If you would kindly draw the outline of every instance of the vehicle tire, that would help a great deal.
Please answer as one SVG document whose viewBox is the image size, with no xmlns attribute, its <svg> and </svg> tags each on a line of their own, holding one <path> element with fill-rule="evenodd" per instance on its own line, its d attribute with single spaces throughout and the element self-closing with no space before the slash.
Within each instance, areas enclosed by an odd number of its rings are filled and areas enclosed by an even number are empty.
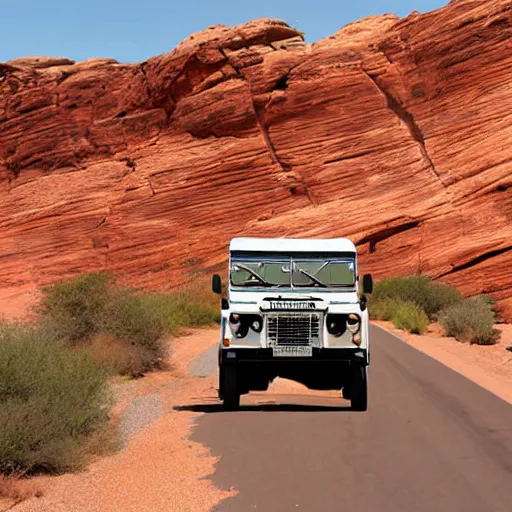
<svg viewBox="0 0 512 512">
<path fill-rule="evenodd" d="M 351 396 L 351 409 L 355 411 L 367 411 L 367 366 L 353 366 L 351 373 L 351 388 L 350 392 Z"/>
<path fill-rule="evenodd" d="M 235 410 L 239 408 L 240 402 L 240 391 L 238 385 L 238 372 L 236 366 L 228 365 L 223 368 L 221 373 L 222 377 L 222 393 L 224 409 L 229 410 Z"/>
<path fill-rule="evenodd" d="M 350 400 L 351 398 L 351 394 L 350 385 L 348 384 L 342 388 L 342 397 L 345 399 Z"/>
</svg>

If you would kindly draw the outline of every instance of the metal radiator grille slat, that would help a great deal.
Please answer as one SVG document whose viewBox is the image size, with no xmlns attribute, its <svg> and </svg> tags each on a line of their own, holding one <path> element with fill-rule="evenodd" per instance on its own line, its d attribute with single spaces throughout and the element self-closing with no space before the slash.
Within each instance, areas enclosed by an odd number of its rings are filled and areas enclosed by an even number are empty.
<svg viewBox="0 0 512 512">
<path fill-rule="evenodd" d="M 321 320 L 320 314 L 316 313 L 278 313 L 268 315 L 267 320 L 267 339 L 270 346 L 320 346 Z"/>
</svg>

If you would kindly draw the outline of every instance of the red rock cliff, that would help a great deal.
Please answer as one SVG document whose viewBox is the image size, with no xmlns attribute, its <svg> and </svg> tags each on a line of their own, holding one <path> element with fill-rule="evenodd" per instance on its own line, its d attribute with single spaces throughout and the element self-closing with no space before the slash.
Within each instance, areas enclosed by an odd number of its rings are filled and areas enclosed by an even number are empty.
<svg viewBox="0 0 512 512">
<path fill-rule="evenodd" d="M 350 236 L 360 248 L 363 268 L 379 277 L 422 272 L 458 286 L 466 295 L 486 291 L 499 299 L 505 312 L 512 285 L 512 0 L 458 0 L 435 12 L 399 19 L 390 15 L 364 19 L 315 44 L 306 44 L 298 32 L 278 20 L 258 20 L 236 28 L 217 26 L 189 37 L 172 52 L 133 66 L 103 59 L 77 63 L 64 59 L 37 58 L 21 59 L 0 65 L 0 288 L 19 291 L 82 272 L 108 268 L 137 285 L 170 288 L 198 270 L 210 271 L 225 262 L 227 241 L 235 235 L 280 236 Z"/>
</svg>

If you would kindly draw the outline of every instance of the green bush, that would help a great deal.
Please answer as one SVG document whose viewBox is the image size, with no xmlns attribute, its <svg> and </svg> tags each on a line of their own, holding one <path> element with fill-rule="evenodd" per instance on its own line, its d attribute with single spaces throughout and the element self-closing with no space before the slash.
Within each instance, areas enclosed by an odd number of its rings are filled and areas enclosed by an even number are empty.
<svg viewBox="0 0 512 512">
<path fill-rule="evenodd" d="M 398 308 L 404 302 L 397 299 L 392 298 L 388 297 L 383 298 L 374 300 L 372 297 L 368 307 L 370 319 L 389 321 L 393 321 L 392 320 Z"/>
<path fill-rule="evenodd" d="M 139 293 L 134 290 L 117 287 L 114 278 L 106 272 L 83 275 L 71 280 L 58 283 L 43 290 L 43 298 L 39 309 L 41 324 L 54 331 L 57 337 L 78 346 L 85 346 L 96 361 L 123 375 L 138 375 L 158 366 L 165 354 L 164 338 L 168 333 L 177 334 L 185 327 L 203 326 L 219 320 L 220 310 L 219 299 L 204 282 L 197 281 L 171 293 Z M 125 354 L 121 353 L 123 344 L 126 348 Z"/>
<path fill-rule="evenodd" d="M 403 302 L 399 304 L 394 312 L 392 319 L 394 326 L 399 329 L 403 329 L 415 334 L 423 334 L 427 329 L 429 324 L 429 320 L 425 312 L 417 305 L 411 302 Z"/>
<path fill-rule="evenodd" d="M 417 304 L 410 302 L 406 302 L 393 298 L 386 298 L 372 300 L 369 305 L 369 312 L 370 318 L 379 320 L 392 321 L 396 328 L 408 330 L 410 333 L 420 334 L 424 333 L 428 328 L 429 320 L 426 314 Z"/>
<path fill-rule="evenodd" d="M 434 283 L 428 276 L 411 276 L 409 277 L 400 277 L 385 279 L 376 283 L 373 295 L 371 301 L 378 301 L 386 298 L 397 299 L 404 302 L 411 302 L 417 304 L 426 313 L 430 320 L 434 320 L 439 312 L 450 305 L 458 303 L 462 301 L 462 297 L 458 291 L 447 285 L 440 283 Z"/>
<path fill-rule="evenodd" d="M 0 472 L 7 474 L 14 473 L 30 473 L 38 471 L 61 472 L 77 467 L 82 463 L 86 441 L 108 418 L 109 401 L 106 372 L 92 361 L 85 351 L 66 347 L 56 337 L 54 332 L 32 326 L 1 324 L 0 329 Z"/>
<path fill-rule="evenodd" d="M 119 340 L 130 347 L 135 347 L 138 353 L 140 364 L 140 371 L 144 372 L 158 365 L 159 361 L 165 356 L 164 336 L 168 333 L 164 318 L 159 310 L 153 306 L 152 301 L 143 295 L 136 295 L 126 290 L 122 290 L 111 294 L 110 298 L 102 312 L 99 329 L 102 333 L 114 335 Z"/>
<path fill-rule="evenodd" d="M 492 309 L 492 302 L 487 296 L 478 296 L 463 300 L 462 302 L 449 306 L 440 313 L 440 322 L 444 329 L 447 336 L 452 336 L 461 341 L 466 341 L 473 344 L 488 345 L 495 344 L 498 340 L 500 335 L 499 331 L 493 328 L 495 321 L 495 314 Z"/>
<path fill-rule="evenodd" d="M 189 327 L 197 327 L 219 322 L 220 318 L 220 301 L 218 296 L 214 294 L 204 282 L 195 282 L 171 294 L 165 294 L 161 293 L 148 295 L 147 300 L 152 306 L 164 318 L 166 326 L 170 333 L 177 334 L 184 328 Z"/>
<path fill-rule="evenodd" d="M 113 279 L 107 272 L 85 274 L 73 279 L 59 282 L 42 290 L 42 298 L 39 310 L 42 316 L 43 322 L 49 325 L 58 333 L 59 337 L 74 342 L 89 338 L 98 332 L 101 316 L 108 300 Z"/>
</svg>

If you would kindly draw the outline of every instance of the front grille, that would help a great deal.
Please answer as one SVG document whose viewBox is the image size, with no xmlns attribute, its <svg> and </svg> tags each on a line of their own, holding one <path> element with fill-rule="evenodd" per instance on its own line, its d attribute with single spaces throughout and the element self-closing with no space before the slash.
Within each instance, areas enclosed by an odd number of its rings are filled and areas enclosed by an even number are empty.
<svg viewBox="0 0 512 512">
<path fill-rule="evenodd" d="M 267 315 L 266 333 L 269 346 L 320 346 L 321 324 L 321 314 L 317 313 L 276 313 Z"/>
</svg>

